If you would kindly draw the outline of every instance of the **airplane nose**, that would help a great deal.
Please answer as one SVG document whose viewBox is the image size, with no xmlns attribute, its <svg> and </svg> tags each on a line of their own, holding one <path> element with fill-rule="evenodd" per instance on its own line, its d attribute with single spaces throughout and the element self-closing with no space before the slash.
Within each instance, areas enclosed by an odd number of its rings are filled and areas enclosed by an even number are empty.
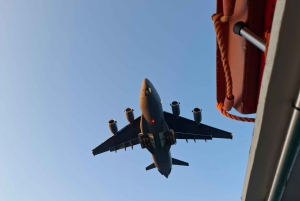
<svg viewBox="0 0 300 201">
<path fill-rule="evenodd" d="M 157 92 L 156 92 L 154 87 L 150 81 L 146 78 L 144 78 L 142 82 L 140 94 L 140 98 L 143 99 L 143 97 L 148 97 L 153 91 L 156 94 L 155 97 L 158 96 Z"/>
<path fill-rule="evenodd" d="M 145 88 L 149 88 L 150 82 L 146 77 L 144 80 L 143 78 L 142 84 L 142 88 L 147 89 Z"/>
</svg>

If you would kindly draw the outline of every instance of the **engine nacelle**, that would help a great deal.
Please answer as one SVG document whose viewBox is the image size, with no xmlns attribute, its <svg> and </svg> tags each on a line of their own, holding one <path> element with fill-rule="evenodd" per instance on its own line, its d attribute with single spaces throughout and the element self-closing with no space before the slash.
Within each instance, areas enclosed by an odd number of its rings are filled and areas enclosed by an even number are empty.
<svg viewBox="0 0 300 201">
<path fill-rule="evenodd" d="M 194 120 L 198 125 L 199 125 L 202 120 L 202 116 L 201 111 L 203 111 L 199 108 L 194 108 L 192 112 L 193 112 Z"/>
<path fill-rule="evenodd" d="M 125 111 L 124 110 L 127 119 L 130 124 L 133 124 L 134 120 L 134 115 L 133 111 L 135 111 L 131 108 L 126 108 Z"/>
<path fill-rule="evenodd" d="M 172 112 L 175 117 L 178 118 L 180 114 L 180 103 L 178 101 L 174 101 L 170 104 L 172 108 Z"/>
<path fill-rule="evenodd" d="M 111 121 L 110 119 L 108 123 L 111 133 L 112 131 L 113 135 L 117 136 L 118 129 L 117 126 L 117 121 L 116 121 L 113 119 L 111 119 Z"/>
</svg>

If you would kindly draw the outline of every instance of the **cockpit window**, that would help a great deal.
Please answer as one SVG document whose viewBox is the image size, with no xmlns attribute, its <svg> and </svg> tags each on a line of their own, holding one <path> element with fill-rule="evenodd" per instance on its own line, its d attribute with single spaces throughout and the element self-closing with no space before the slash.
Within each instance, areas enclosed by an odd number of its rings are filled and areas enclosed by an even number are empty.
<svg viewBox="0 0 300 201">
<path fill-rule="evenodd" d="M 149 96 L 147 95 L 151 94 L 151 88 L 147 88 L 146 90 L 145 88 L 145 96 Z"/>
</svg>

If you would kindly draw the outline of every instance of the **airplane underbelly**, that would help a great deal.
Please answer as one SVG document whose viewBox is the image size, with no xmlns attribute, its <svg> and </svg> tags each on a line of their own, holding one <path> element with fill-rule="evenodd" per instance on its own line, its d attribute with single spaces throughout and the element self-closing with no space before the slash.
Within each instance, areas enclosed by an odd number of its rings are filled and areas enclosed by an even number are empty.
<svg viewBox="0 0 300 201">
<path fill-rule="evenodd" d="M 172 162 L 171 153 L 165 149 L 156 149 L 152 155 L 153 159 L 153 160 L 157 168 L 160 172 L 169 172 L 171 168 Z"/>
</svg>

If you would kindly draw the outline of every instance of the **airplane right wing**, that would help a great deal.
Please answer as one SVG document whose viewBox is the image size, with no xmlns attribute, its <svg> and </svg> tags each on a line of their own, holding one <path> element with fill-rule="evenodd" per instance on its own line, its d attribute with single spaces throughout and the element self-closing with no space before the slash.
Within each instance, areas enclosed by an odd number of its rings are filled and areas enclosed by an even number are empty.
<svg viewBox="0 0 300 201">
<path fill-rule="evenodd" d="M 198 125 L 195 121 L 184 118 L 179 116 L 178 120 L 173 114 L 166 112 L 164 112 L 164 118 L 170 129 L 173 129 L 175 133 L 177 139 L 201 139 L 208 140 L 214 138 L 219 138 L 232 139 L 233 135 L 230 133 L 201 123 Z"/>
<path fill-rule="evenodd" d="M 139 117 L 134 120 L 133 124 L 129 124 L 122 129 L 117 132 L 117 135 L 114 135 L 109 138 L 94 149 L 92 151 L 93 155 L 95 155 L 108 151 L 116 151 L 123 148 L 126 150 L 127 147 L 132 147 L 132 149 L 134 145 L 139 144 L 138 134 L 140 133 L 140 118 L 142 117 Z"/>
</svg>

